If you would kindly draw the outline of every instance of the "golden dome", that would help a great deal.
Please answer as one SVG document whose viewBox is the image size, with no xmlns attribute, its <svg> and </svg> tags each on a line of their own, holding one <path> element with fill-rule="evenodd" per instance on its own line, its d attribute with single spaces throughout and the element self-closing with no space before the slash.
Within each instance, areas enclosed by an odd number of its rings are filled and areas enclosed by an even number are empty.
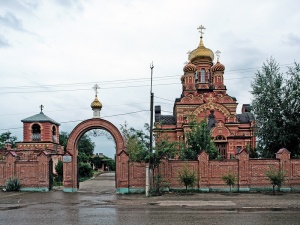
<svg viewBox="0 0 300 225">
<path fill-rule="evenodd" d="M 101 111 L 102 105 L 102 104 L 98 99 L 96 95 L 95 99 L 91 104 L 91 108 L 94 109 L 100 109 Z"/>
<path fill-rule="evenodd" d="M 200 37 L 200 43 L 198 47 L 189 54 L 189 60 L 192 61 L 193 61 L 198 58 L 203 59 L 209 59 L 211 61 L 215 60 L 214 59 L 214 54 L 211 49 L 206 48 L 203 44 L 202 37 Z"/>
<path fill-rule="evenodd" d="M 196 72 L 197 69 L 195 65 L 190 62 L 188 64 L 184 66 L 183 71 L 186 72 Z"/>
</svg>

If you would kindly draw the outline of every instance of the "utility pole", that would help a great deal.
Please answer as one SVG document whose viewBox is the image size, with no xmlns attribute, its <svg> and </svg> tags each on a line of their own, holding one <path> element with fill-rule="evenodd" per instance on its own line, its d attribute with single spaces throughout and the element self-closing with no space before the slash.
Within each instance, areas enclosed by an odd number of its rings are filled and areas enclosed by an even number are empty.
<svg viewBox="0 0 300 225">
<path fill-rule="evenodd" d="M 149 153 L 151 154 L 153 150 L 153 99 L 154 95 L 152 91 L 152 84 L 153 70 L 154 66 L 153 65 L 153 61 L 150 65 L 151 73 L 151 78 L 150 95 L 150 140 Z M 149 196 L 150 177 L 150 172 L 149 168 L 150 162 L 146 164 L 146 188 L 145 193 L 146 191 L 146 196 Z"/>
<path fill-rule="evenodd" d="M 151 113 L 150 120 L 150 149 L 150 153 L 152 153 L 153 143 L 153 103 L 154 93 L 152 91 L 152 84 L 153 70 L 154 66 L 153 65 L 153 61 L 150 65 L 151 73 L 151 81 L 150 98 L 150 109 Z"/>
</svg>

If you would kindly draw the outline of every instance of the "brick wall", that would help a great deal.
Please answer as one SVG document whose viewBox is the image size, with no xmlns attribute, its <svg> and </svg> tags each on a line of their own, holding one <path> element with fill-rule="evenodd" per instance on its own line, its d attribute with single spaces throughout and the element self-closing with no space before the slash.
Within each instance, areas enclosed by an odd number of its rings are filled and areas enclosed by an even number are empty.
<svg viewBox="0 0 300 225">
<path fill-rule="evenodd" d="M 2 155 L 0 159 L 0 186 L 6 186 L 6 181 L 10 178 L 19 178 L 21 185 L 21 190 L 28 191 L 48 191 L 50 186 L 49 181 L 49 164 L 51 157 L 45 152 L 40 153 L 31 159 L 27 158 L 24 160 L 20 159 L 18 155 L 13 151 L 8 151 L 4 156 Z"/>
<path fill-rule="evenodd" d="M 178 171 L 187 166 L 197 174 L 198 181 L 194 188 L 206 191 L 220 191 L 228 190 L 228 187 L 222 179 L 222 174 L 232 173 L 238 178 L 235 186 L 236 190 L 243 191 L 262 190 L 271 189 L 270 180 L 266 177 L 265 172 L 271 166 L 278 170 L 281 168 L 286 172 L 285 182 L 282 188 L 286 191 L 293 191 L 300 190 L 300 159 L 290 159 L 290 153 L 285 149 L 281 150 L 276 155 L 276 159 L 249 159 L 249 155 L 244 151 L 237 155 L 236 159 L 228 160 L 209 160 L 207 155 L 204 151 L 200 154 L 197 161 L 189 161 L 171 160 L 162 162 L 159 168 L 155 170 L 155 174 L 160 173 L 170 184 L 170 189 L 182 189 L 185 187 L 179 182 Z M 145 163 L 132 163 L 128 162 L 128 157 L 123 157 L 121 163 L 123 170 L 124 178 L 128 177 L 128 182 L 124 182 L 123 186 L 128 188 L 129 192 L 133 192 L 137 189 L 141 189 L 145 187 Z"/>
</svg>

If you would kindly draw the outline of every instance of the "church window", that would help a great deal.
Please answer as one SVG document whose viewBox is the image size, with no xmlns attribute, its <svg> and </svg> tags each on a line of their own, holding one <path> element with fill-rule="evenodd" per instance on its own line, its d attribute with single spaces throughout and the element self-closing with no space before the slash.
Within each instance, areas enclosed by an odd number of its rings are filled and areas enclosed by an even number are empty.
<svg viewBox="0 0 300 225">
<path fill-rule="evenodd" d="M 195 83 L 198 83 L 198 71 L 196 71 L 195 76 Z"/>
<path fill-rule="evenodd" d="M 242 151 L 242 146 L 237 146 L 236 151 L 237 154 L 240 153 L 241 149 Z"/>
<path fill-rule="evenodd" d="M 216 146 L 218 150 L 219 154 L 223 160 L 224 159 L 226 158 L 226 143 L 217 143 Z"/>
<path fill-rule="evenodd" d="M 201 69 L 201 83 L 205 83 L 205 69 Z"/>
<path fill-rule="evenodd" d="M 53 142 L 57 142 L 56 129 L 56 128 L 54 125 L 52 128 L 52 138 Z"/>
<path fill-rule="evenodd" d="M 41 128 L 39 124 L 35 124 L 32 126 L 32 130 L 31 139 L 33 141 L 41 141 Z"/>
</svg>

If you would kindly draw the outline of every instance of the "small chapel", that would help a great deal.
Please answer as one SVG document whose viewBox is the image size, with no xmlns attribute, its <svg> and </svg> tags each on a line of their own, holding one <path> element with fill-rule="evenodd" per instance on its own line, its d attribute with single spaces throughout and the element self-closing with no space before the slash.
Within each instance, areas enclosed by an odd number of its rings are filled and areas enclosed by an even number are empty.
<svg viewBox="0 0 300 225">
<path fill-rule="evenodd" d="M 252 147 L 256 147 L 256 139 L 254 135 L 254 129 L 255 121 L 252 113 L 250 104 L 243 104 L 240 115 L 236 113 L 238 103 L 236 98 L 227 94 L 227 89 L 224 82 L 225 70 L 225 66 L 219 61 L 220 51 L 216 51 L 217 61 L 213 62 L 215 57 L 212 50 L 205 47 L 203 41 L 204 27 L 200 26 L 198 29 L 200 33 L 200 42 L 197 48 L 190 52 L 188 56 L 188 62 L 183 69 L 183 74 L 181 78 L 182 90 L 180 97 L 175 99 L 172 115 L 161 115 L 161 106 L 155 106 L 155 126 L 166 134 L 172 140 L 181 142 L 186 140 L 185 135 L 189 130 L 189 123 L 192 119 L 198 122 L 206 120 L 216 146 L 222 159 L 228 159 L 232 158 L 247 146 Z"/>
</svg>

